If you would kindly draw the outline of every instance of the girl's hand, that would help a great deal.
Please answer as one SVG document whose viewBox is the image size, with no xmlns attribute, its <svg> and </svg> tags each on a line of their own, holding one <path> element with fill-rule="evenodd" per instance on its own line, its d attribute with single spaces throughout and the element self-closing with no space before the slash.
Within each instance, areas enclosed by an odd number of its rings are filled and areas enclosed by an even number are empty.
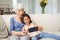
<svg viewBox="0 0 60 40">
<path fill-rule="evenodd" d="M 43 27 L 41 26 L 39 26 L 38 29 L 38 31 L 43 31 Z"/>
<path fill-rule="evenodd" d="M 28 34 L 27 33 L 24 27 L 22 29 L 22 34 L 24 35 Z"/>
</svg>

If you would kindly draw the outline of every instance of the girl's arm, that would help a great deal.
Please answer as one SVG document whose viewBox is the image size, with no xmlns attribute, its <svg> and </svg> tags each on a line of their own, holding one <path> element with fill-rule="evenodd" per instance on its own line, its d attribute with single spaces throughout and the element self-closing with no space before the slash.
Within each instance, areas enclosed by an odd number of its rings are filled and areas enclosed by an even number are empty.
<svg viewBox="0 0 60 40">
<path fill-rule="evenodd" d="M 31 24 L 35 27 L 38 27 L 38 31 L 43 31 L 43 27 L 42 26 L 38 26 L 34 23 Z"/>
</svg>

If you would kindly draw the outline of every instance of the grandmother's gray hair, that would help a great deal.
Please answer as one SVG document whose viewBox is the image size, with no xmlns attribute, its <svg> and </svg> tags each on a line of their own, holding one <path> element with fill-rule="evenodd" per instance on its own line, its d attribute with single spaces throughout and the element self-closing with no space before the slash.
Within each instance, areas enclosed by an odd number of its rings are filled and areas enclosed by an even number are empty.
<svg viewBox="0 0 60 40">
<path fill-rule="evenodd" d="M 21 3 L 17 3 L 13 9 L 13 11 L 16 11 L 22 9 L 20 8 L 24 8 L 22 4 Z"/>
</svg>

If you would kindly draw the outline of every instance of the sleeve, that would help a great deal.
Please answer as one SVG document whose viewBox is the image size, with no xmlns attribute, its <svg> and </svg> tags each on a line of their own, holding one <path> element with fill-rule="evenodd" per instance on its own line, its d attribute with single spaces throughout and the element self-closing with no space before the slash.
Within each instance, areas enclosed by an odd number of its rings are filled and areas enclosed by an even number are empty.
<svg viewBox="0 0 60 40">
<path fill-rule="evenodd" d="M 13 16 L 10 20 L 10 34 L 14 29 L 14 21 Z"/>
</svg>

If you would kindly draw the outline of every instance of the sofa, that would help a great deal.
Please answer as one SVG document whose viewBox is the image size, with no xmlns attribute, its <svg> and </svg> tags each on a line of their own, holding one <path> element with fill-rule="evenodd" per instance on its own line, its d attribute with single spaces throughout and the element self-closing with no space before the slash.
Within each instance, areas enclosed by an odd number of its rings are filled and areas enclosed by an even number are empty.
<svg viewBox="0 0 60 40">
<path fill-rule="evenodd" d="M 33 22 L 37 24 L 38 26 L 42 25 L 43 27 L 43 32 L 50 33 L 51 34 L 52 33 L 53 34 L 60 35 L 60 14 L 29 14 Z M 8 28 L 9 31 L 10 22 L 10 18 L 13 16 L 16 16 L 14 15 L 0 15 L 2 17 L 6 24 Z M 48 38 L 43 38 L 41 39 L 39 40 L 54 40 L 56 39 Z M 8 40 L 9 37 L 1 39 L 0 40 Z"/>
</svg>

